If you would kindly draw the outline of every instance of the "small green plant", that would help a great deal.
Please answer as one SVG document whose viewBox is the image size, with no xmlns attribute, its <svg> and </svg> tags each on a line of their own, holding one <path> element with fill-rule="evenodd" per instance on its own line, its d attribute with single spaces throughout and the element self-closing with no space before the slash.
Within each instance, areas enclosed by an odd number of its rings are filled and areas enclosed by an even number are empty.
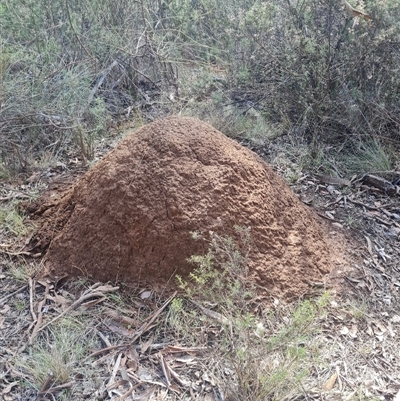
<svg viewBox="0 0 400 401">
<path fill-rule="evenodd" d="M 226 393 L 232 401 L 250 400 L 248 401 L 291 399 L 301 391 L 301 382 L 309 375 L 308 366 L 312 366 L 317 353 L 314 337 L 318 330 L 317 320 L 324 314 L 330 299 L 329 293 L 324 293 L 319 299 L 302 301 L 291 312 L 286 314 L 284 321 L 278 319 L 274 313 L 266 313 L 264 319 L 256 315 L 252 306 L 254 291 L 248 278 L 247 265 L 250 242 L 250 229 L 236 227 L 240 239 L 238 244 L 230 237 L 221 236 L 215 233 L 210 233 L 208 252 L 204 255 L 193 255 L 189 260 L 197 266 L 187 281 L 179 277 L 178 282 L 189 300 L 187 303 L 180 298 L 171 303 L 169 323 L 181 332 L 190 333 L 195 326 L 205 327 L 204 315 L 213 316 L 222 326 L 218 336 L 213 339 L 216 360 L 220 369 L 228 369 L 234 372 L 232 378 L 223 384 Z M 205 305 L 195 314 L 190 314 L 186 304 L 200 305 Z M 203 238 L 199 233 L 193 233 L 194 238 Z"/>
<path fill-rule="evenodd" d="M 213 303 L 217 303 L 222 307 L 231 307 L 234 305 L 239 305 L 252 295 L 249 283 L 247 279 L 248 273 L 247 259 L 250 248 L 250 228 L 245 228 L 236 226 L 234 228 L 238 237 L 240 238 L 239 243 L 235 243 L 232 237 L 225 237 L 210 231 L 209 248 L 208 254 L 202 255 L 194 255 L 187 260 L 197 266 L 189 275 L 192 285 L 178 277 L 178 281 L 182 289 L 186 290 L 188 298 L 193 295 L 193 290 L 199 293 L 203 294 L 204 298 Z M 197 233 L 192 233 L 194 238 L 205 240 Z"/>
<path fill-rule="evenodd" d="M 349 215 L 345 217 L 344 222 L 347 226 L 353 229 L 360 229 L 361 227 L 361 225 L 359 219 L 351 214 L 349 214 Z"/>
<path fill-rule="evenodd" d="M 18 312 L 21 312 L 25 310 L 26 308 L 26 302 L 22 299 L 16 299 L 13 304 L 15 308 Z"/>
<path fill-rule="evenodd" d="M 368 309 L 368 303 L 364 300 L 359 301 L 361 302 L 355 302 L 350 304 L 350 312 L 355 319 L 360 321 L 365 319 L 367 315 Z"/>
<path fill-rule="evenodd" d="M 350 173 L 369 173 L 390 171 L 392 168 L 392 162 L 390 154 L 384 146 L 375 141 L 364 141 L 357 150 L 355 150 L 352 154 L 348 154 L 344 161 L 344 164 Z"/>
<path fill-rule="evenodd" d="M 16 203 L 10 203 L 8 204 L 0 206 L 0 224 L 6 232 L 11 233 L 17 236 L 24 235 L 27 231 L 26 227 L 23 220 L 23 216 L 19 212 Z"/>
<path fill-rule="evenodd" d="M 24 264 L 11 264 L 9 271 L 10 275 L 17 281 L 22 282 L 27 282 L 28 279 L 30 275 L 29 271 L 26 265 Z"/>
<path fill-rule="evenodd" d="M 8 171 L 3 164 L 0 158 L 0 180 L 3 180 L 8 178 L 9 177 L 9 173 Z"/>
</svg>

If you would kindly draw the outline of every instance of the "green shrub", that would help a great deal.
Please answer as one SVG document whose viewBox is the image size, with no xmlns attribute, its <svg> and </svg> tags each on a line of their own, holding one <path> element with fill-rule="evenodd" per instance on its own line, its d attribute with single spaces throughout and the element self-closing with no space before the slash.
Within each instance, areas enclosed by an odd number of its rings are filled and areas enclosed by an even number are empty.
<svg viewBox="0 0 400 401">
<path fill-rule="evenodd" d="M 313 366 L 317 348 L 314 337 L 318 330 L 318 322 L 328 304 L 330 294 L 323 294 L 319 299 L 300 302 L 291 312 L 286 312 L 285 319 L 275 316 L 272 308 L 269 315 L 261 316 L 255 312 L 254 300 L 256 295 L 247 274 L 247 253 L 251 245 L 249 229 L 237 227 L 241 240 L 235 243 L 232 238 L 210 233 L 209 242 L 209 251 L 204 255 L 193 256 L 189 260 L 197 266 L 188 281 L 178 278 L 179 283 L 185 294 L 185 301 L 181 298 L 175 300 L 171 305 L 169 316 L 169 324 L 186 339 L 190 337 L 194 341 L 198 341 L 198 333 L 194 338 L 194 331 L 205 331 L 205 327 L 212 327 L 211 332 L 216 333 L 214 338 L 207 343 L 213 347 L 215 368 L 221 372 L 232 372 L 221 385 L 228 399 L 240 401 L 244 400 L 255 401 L 269 399 L 273 400 L 294 399 L 302 388 L 302 383 L 309 375 L 309 367 Z M 208 322 L 206 316 L 212 318 Z"/>
</svg>

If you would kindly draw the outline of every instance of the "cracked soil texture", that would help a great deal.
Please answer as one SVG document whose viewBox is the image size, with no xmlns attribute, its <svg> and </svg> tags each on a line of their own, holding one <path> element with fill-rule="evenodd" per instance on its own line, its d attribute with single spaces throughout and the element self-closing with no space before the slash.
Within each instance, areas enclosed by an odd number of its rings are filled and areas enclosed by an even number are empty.
<svg viewBox="0 0 400 401">
<path fill-rule="evenodd" d="M 322 223 L 316 213 L 300 202 L 283 180 L 256 154 L 233 141 L 209 125 L 195 118 L 183 117 L 168 117 L 145 126 L 130 134 L 113 150 L 80 179 L 78 183 L 58 200 L 40 211 L 45 222 L 32 241 L 38 248 L 47 249 L 45 266 L 48 274 L 59 276 L 66 273 L 71 276 L 86 275 L 98 281 L 118 280 L 128 283 L 149 282 L 159 285 L 175 282 L 174 274 L 185 276 L 195 267 L 186 261 L 193 254 L 204 254 L 207 250 L 207 242 L 193 240 L 191 232 L 212 232 L 237 238 L 234 226 L 251 227 L 250 275 L 267 294 L 279 298 L 291 298 L 301 296 L 309 291 L 310 282 L 321 282 L 342 265 L 340 244 L 327 226 Z"/>
</svg>

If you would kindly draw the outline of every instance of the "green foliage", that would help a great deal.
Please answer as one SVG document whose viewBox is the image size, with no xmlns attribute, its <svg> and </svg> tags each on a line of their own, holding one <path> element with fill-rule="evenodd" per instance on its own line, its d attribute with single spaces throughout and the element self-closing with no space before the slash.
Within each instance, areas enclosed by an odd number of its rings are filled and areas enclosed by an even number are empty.
<svg viewBox="0 0 400 401">
<path fill-rule="evenodd" d="M 192 334 L 194 328 L 204 328 L 205 322 L 204 310 L 194 311 L 192 305 L 200 302 L 208 308 L 212 308 L 222 326 L 220 334 L 213 342 L 217 355 L 215 359 L 220 370 L 227 369 L 234 371 L 232 378 L 224 383 L 225 391 L 233 401 L 272 399 L 270 400 L 291 399 L 300 391 L 302 381 L 308 377 L 308 366 L 316 355 L 316 350 L 310 351 L 313 341 L 315 346 L 314 335 L 318 330 L 317 321 L 323 314 L 329 302 L 329 294 L 325 293 L 319 299 L 303 301 L 279 323 L 273 312 L 265 320 L 255 314 L 251 301 L 254 297 L 254 292 L 247 276 L 247 254 L 251 245 L 250 229 L 236 227 L 241 239 L 237 244 L 232 238 L 220 236 L 215 233 L 210 233 L 208 252 L 204 255 L 191 256 L 190 261 L 197 266 L 188 282 L 178 277 L 178 281 L 188 299 L 187 303 L 181 298 L 174 300 L 171 304 L 168 322 L 186 338 Z M 193 237 L 197 239 L 203 238 L 199 233 L 193 233 Z"/>
<path fill-rule="evenodd" d="M 363 173 L 386 172 L 391 170 L 393 165 L 390 153 L 386 148 L 376 141 L 363 141 L 356 150 L 353 150 L 351 154 L 346 155 L 344 162 L 349 172 L 358 173 Z"/>
<path fill-rule="evenodd" d="M 236 243 L 231 237 L 224 237 L 210 231 L 209 246 L 209 250 L 207 254 L 203 255 L 193 255 L 188 261 L 197 266 L 190 274 L 191 283 L 186 282 L 178 277 L 181 288 L 186 290 L 187 296 L 192 297 L 193 291 L 198 292 L 209 301 L 217 303 L 223 308 L 225 307 L 230 308 L 234 305 L 239 306 L 244 302 L 252 295 L 252 291 L 248 288 L 247 277 L 248 273 L 247 258 L 251 245 L 250 236 L 250 229 L 236 226 L 235 229 L 240 238 L 240 243 Z M 197 233 L 192 233 L 193 237 L 199 240 L 204 239 Z"/>
<path fill-rule="evenodd" d="M 179 31 L 194 59 L 203 57 L 205 62 L 204 50 L 219 57 L 217 63 L 226 65 L 228 88 L 246 100 L 247 104 L 256 104 L 258 109 L 266 112 L 269 124 L 281 124 L 282 128 L 296 135 L 308 138 L 316 155 L 320 142 L 342 145 L 347 140 L 375 137 L 391 137 L 398 141 L 400 122 L 397 96 L 400 86 L 398 58 L 392 50 L 400 45 L 400 25 L 395 17 L 400 11 L 399 2 L 384 0 L 377 2 L 352 2 L 353 6 L 371 15 L 374 23 L 349 16 L 342 2 L 334 1 L 307 0 L 300 2 L 263 1 L 249 2 L 245 0 L 240 1 L 218 2 L 202 0 L 195 3 L 184 0 L 170 3 L 167 13 L 171 17 L 169 23 Z"/>
<path fill-rule="evenodd" d="M 10 274 L 16 281 L 25 283 L 27 282 L 30 275 L 28 267 L 24 264 L 14 264 L 14 263 L 10 265 L 9 270 Z"/>
<path fill-rule="evenodd" d="M 165 80 L 171 83 L 174 78 L 174 72 L 159 50 L 157 38 L 145 34 L 147 29 L 152 30 L 152 22 L 157 5 L 152 3 L 139 5 L 126 0 L 82 2 L 75 0 L 36 1 L 30 0 L 22 2 L 11 0 L 2 5 L 0 41 L 0 97 L 2 101 L 0 125 L 1 136 L 0 147 L 0 156 L 7 167 L 16 170 L 27 169 L 31 163 L 30 155 L 38 160 L 44 149 L 54 155 L 69 151 L 65 149 L 72 144 L 78 147 L 84 159 L 93 158 L 93 145 L 96 138 L 108 128 L 111 119 L 127 113 L 128 108 L 133 106 L 143 87 L 162 85 Z"/>
<path fill-rule="evenodd" d="M 23 216 L 19 213 L 17 205 L 13 203 L 10 203 L 6 205 L 1 205 L 0 210 L 0 225 L 2 229 L 5 233 L 10 233 L 17 236 L 23 235 L 28 231 L 25 225 Z"/>
<path fill-rule="evenodd" d="M 0 180 L 5 179 L 7 179 L 9 176 L 9 174 L 7 170 L 4 166 L 0 158 Z"/>
<path fill-rule="evenodd" d="M 153 109 L 198 115 L 233 136 L 242 136 L 256 145 L 287 132 L 293 140 L 306 139 L 311 146 L 311 160 L 319 158 L 325 142 L 339 149 L 358 142 L 390 140 L 396 144 L 400 141 L 400 116 L 398 102 L 400 86 L 400 66 L 395 49 L 400 45 L 400 24 L 395 16 L 400 12 L 400 4 L 393 0 L 353 1 L 351 5 L 371 15 L 374 23 L 350 17 L 341 1 L 306 0 L 299 2 L 232 0 L 169 0 L 164 2 L 145 0 L 141 2 L 100 0 L 82 2 L 77 0 L 33 1 L 10 0 L 1 5 L 0 60 L 0 156 L 6 170 L 25 170 L 45 149 L 53 155 L 67 152 L 71 142 L 86 160 L 92 158 L 96 140 L 109 126 L 112 120 L 128 115 L 133 108 Z"/>
</svg>

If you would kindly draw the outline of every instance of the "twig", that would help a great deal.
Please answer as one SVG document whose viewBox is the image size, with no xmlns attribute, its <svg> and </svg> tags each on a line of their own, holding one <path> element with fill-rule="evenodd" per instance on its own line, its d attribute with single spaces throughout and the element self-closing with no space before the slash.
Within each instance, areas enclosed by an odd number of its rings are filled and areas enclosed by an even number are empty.
<svg viewBox="0 0 400 401">
<path fill-rule="evenodd" d="M 29 344 L 33 344 L 33 340 L 37 333 L 41 330 L 40 326 L 43 320 L 43 314 L 42 310 L 45 303 L 49 294 L 49 290 L 50 288 L 48 283 L 46 283 L 45 286 L 45 291 L 44 298 L 39 302 L 38 307 L 38 315 L 37 320 L 31 335 L 29 338 Z"/>
<path fill-rule="evenodd" d="M 104 73 L 97 82 L 96 84 L 90 93 L 88 98 L 87 105 L 88 103 L 88 107 L 92 101 L 94 96 L 102 84 L 104 80 L 111 71 L 118 63 L 115 59 L 112 64 L 106 69 Z"/>
<path fill-rule="evenodd" d="M 141 326 L 135 337 L 131 340 L 131 344 L 132 344 L 142 335 L 146 332 L 154 321 L 168 305 L 175 297 L 177 293 L 177 291 L 175 291 L 173 295 L 167 299 L 163 305 L 156 311 L 152 314 L 149 320 Z"/>
<path fill-rule="evenodd" d="M 133 343 L 148 330 L 153 322 L 168 305 L 174 298 L 178 292 L 174 292 L 174 294 L 166 300 L 164 304 L 149 317 L 147 322 L 144 323 L 141 327 L 136 333 L 132 340 L 128 344 L 112 346 L 95 351 L 88 356 L 87 358 L 93 357 L 100 354 L 110 351 L 119 349 L 131 346 L 137 347 L 136 345 L 134 346 Z M 150 348 L 156 348 L 154 347 L 150 346 Z"/>
<path fill-rule="evenodd" d="M 100 284 L 98 283 L 92 286 L 86 291 L 84 293 L 79 299 L 74 302 L 66 309 L 60 314 L 47 323 L 45 324 L 36 331 L 39 332 L 48 326 L 52 324 L 56 321 L 58 320 L 70 311 L 75 309 L 79 307 L 85 300 L 96 297 L 101 297 L 105 294 L 100 290 L 99 292 L 98 288 Z M 103 291 L 105 292 L 114 291 L 120 288 L 118 287 L 104 287 Z M 97 288 L 98 292 L 89 292 L 92 291 Z"/>
<path fill-rule="evenodd" d="M 112 395 L 110 387 L 113 385 L 116 376 L 121 362 L 122 354 L 121 352 L 118 356 L 116 361 L 110 378 L 109 379 L 108 383 L 106 386 L 107 392 L 110 398 L 112 398 Z"/>
<path fill-rule="evenodd" d="M 54 374 L 51 372 L 49 372 L 45 381 L 41 387 L 41 388 L 38 394 L 41 395 L 45 394 L 47 391 L 51 386 L 54 382 Z"/>
<path fill-rule="evenodd" d="M 68 18 L 68 20 L 70 24 L 72 30 L 79 43 L 89 57 L 92 61 L 96 62 L 95 58 L 93 56 L 86 48 L 83 44 L 78 35 L 73 25 L 71 16 L 69 6 L 68 0 L 65 0 L 65 4 Z"/>
<path fill-rule="evenodd" d="M 41 255 L 42 254 L 31 254 L 31 253 L 26 251 L 14 252 L 10 252 L 0 249 L 0 253 L 2 253 L 11 256 L 16 256 L 23 255 L 33 257 L 37 257 Z"/>
<path fill-rule="evenodd" d="M 140 387 L 143 383 L 141 382 L 133 386 L 125 393 L 120 396 L 116 401 L 123 401 L 133 393 L 136 388 Z"/>
<path fill-rule="evenodd" d="M 364 207 L 370 210 L 374 210 L 376 211 L 380 209 L 374 206 L 370 206 L 361 202 L 353 200 L 354 199 L 348 198 L 347 199 L 347 200 L 354 204 L 356 204 L 356 205 Z"/>
<path fill-rule="evenodd" d="M 25 290 L 28 286 L 29 285 L 24 285 L 24 286 L 20 288 L 12 293 L 7 295 L 4 297 L 0 299 L 0 305 L 3 305 L 8 299 L 21 292 Z"/>
<path fill-rule="evenodd" d="M 129 343 L 127 344 L 119 345 L 111 346 L 111 345 L 105 348 L 100 349 L 93 352 L 88 356 L 85 359 L 85 360 L 109 351 L 117 350 L 129 347 L 136 349 L 134 350 L 139 350 L 143 349 L 141 344 L 133 345 Z M 170 346 L 170 343 L 161 343 L 159 344 L 153 344 L 148 347 L 148 349 L 154 350 Z"/>
<path fill-rule="evenodd" d="M 219 313 L 211 310 L 204 307 L 198 303 L 192 300 L 189 301 L 194 304 L 196 306 L 207 316 L 213 319 L 218 321 L 220 323 L 225 325 L 229 325 L 231 323 L 230 322 L 226 317 Z"/>
<path fill-rule="evenodd" d="M 27 198 L 29 199 L 33 197 L 22 193 L 16 193 L 18 194 L 10 195 L 5 197 L 1 197 L 0 200 L 1 201 L 7 201 L 12 199 L 21 198 Z"/>
<path fill-rule="evenodd" d="M 75 381 L 72 381 L 67 383 L 52 387 L 47 390 L 42 392 L 42 391 L 37 394 L 40 395 L 45 395 L 50 393 L 54 393 L 59 391 L 63 389 L 71 387 L 74 383 L 75 385 Z"/>
<path fill-rule="evenodd" d="M 33 295 L 34 286 L 35 282 L 33 281 L 31 277 L 29 279 L 30 298 L 30 310 L 33 320 L 33 322 L 36 322 L 37 320 L 37 316 L 35 312 L 34 313 L 33 301 L 34 293 Z"/>
</svg>

